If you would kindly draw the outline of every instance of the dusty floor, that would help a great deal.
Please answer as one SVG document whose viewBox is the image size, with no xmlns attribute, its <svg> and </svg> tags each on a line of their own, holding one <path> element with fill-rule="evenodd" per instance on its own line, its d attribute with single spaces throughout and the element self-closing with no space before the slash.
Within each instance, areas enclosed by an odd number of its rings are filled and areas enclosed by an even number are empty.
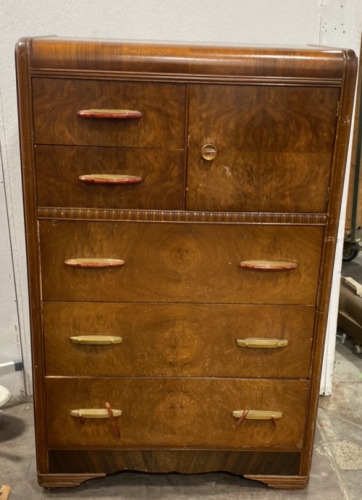
<svg viewBox="0 0 362 500">
<path fill-rule="evenodd" d="M 337 341 L 333 393 L 332 397 L 321 397 L 318 414 L 318 423 L 310 482 L 306 490 L 294 491 L 273 490 L 261 484 L 223 473 L 217 473 L 188 476 L 174 474 L 164 475 L 150 475 L 139 473 L 124 472 L 100 479 L 90 481 L 74 489 L 59 489 L 47 490 L 38 486 L 36 479 L 36 468 L 34 446 L 32 405 L 28 403 L 3 408 L 0 423 L 0 486 L 5 483 L 10 484 L 13 490 L 9 500 L 56 499 L 122 499 L 126 500 L 161 499 L 205 499 L 209 500 L 262 499 L 299 499 L 358 500 L 362 499 L 362 354 L 354 354 L 352 341 L 348 340 L 344 343 Z M 360 255 L 356 260 L 346 265 L 344 275 L 350 275 L 362 282 L 362 259 Z"/>
</svg>

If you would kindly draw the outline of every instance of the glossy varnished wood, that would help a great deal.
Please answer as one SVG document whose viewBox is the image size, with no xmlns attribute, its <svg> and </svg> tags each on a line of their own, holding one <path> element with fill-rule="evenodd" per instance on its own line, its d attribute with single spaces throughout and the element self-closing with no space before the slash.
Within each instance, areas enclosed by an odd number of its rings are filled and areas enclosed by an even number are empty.
<svg viewBox="0 0 362 500">
<path fill-rule="evenodd" d="M 202 376 L 301 378 L 309 378 L 314 311 L 312 307 L 231 305 L 150 304 L 87 303 L 44 303 L 44 331 L 47 375 L 58 376 Z M 284 339 L 288 341 L 287 347 L 273 349 L 252 349 L 242 348 L 237 345 L 237 340 L 251 337 Z M 112 345 L 90 346 L 70 343 L 70 337 L 79 335 L 121 335 L 122 343 Z"/>
<path fill-rule="evenodd" d="M 311 47 L 302 49 L 218 47 L 128 43 L 111 40 L 66 40 L 56 38 L 22 39 L 16 47 L 33 352 L 38 479 L 41 486 L 69 486 L 122 469 L 192 473 L 225 470 L 280 488 L 301 488 L 307 484 L 310 469 L 325 331 L 354 89 L 356 59 L 352 51 Z M 120 445 L 108 418 L 100 433 L 108 441 L 91 448 L 98 435 L 93 428 L 97 424 L 69 416 L 68 396 L 81 406 L 120 402 L 122 382 L 125 390 L 127 440 Z M 278 411 L 273 404 L 281 401 L 287 424 L 246 420 L 239 426 L 230 413 L 237 441 L 224 427 L 220 402 L 240 401 L 239 411 L 255 410 Z M 127 327 L 116 346 L 88 346 L 68 343 L 66 333 L 116 335 L 117 326 Z M 232 329 L 243 329 L 244 338 L 287 338 L 288 345 L 280 349 L 246 349 L 237 345 Z M 135 175 L 143 180 L 136 185 L 120 186 L 87 185 L 79 179 L 80 175 Z M 69 268 L 64 261 L 76 258 L 123 259 L 123 268 L 95 269 Z M 293 262 L 294 269 L 276 271 L 241 268 L 239 262 Z M 124 109 L 138 112 L 133 120 L 117 120 L 106 111 Z M 213 431 L 205 434 L 199 407 L 210 407 L 216 408 L 205 424 Z M 101 118 L 79 116 L 79 110 L 101 110 Z M 213 161 L 202 160 L 202 151 L 211 149 Z M 64 436 L 59 431 L 65 410 L 67 417 Z M 107 348 L 121 348 L 117 356 Z M 297 425 L 289 423 L 292 411 Z M 239 364 L 230 362 L 236 354 Z"/>
<path fill-rule="evenodd" d="M 167 74 L 171 80 L 174 74 L 188 80 L 202 76 L 209 82 L 215 79 L 250 78 L 254 81 L 264 77 L 270 80 L 271 77 L 295 80 L 305 79 L 315 83 L 325 79 L 335 86 L 341 86 L 346 58 L 355 59 L 354 52 L 322 47 L 248 47 L 213 45 L 199 45 L 148 43 L 134 43 L 125 41 L 68 39 L 50 37 L 46 39 L 24 39 L 19 41 L 19 49 L 27 50 L 31 58 L 33 71 L 55 70 L 55 72 L 76 71 L 87 71 L 88 75 L 93 71 L 131 74 L 133 77 L 147 73 L 148 80 L 158 74 Z"/>
</svg>

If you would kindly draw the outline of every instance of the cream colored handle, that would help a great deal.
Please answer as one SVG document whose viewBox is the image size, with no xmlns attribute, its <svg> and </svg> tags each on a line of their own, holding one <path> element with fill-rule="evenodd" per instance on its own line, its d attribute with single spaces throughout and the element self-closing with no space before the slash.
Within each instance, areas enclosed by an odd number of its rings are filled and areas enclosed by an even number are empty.
<svg viewBox="0 0 362 500">
<path fill-rule="evenodd" d="M 121 185 L 136 184 L 142 182 L 142 177 L 138 176 L 123 174 L 86 174 L 79 176 L 79 180 L 86 183 L 93 184 L 102 184 Z"/>
<path fill-rule="evenodd" d="M 106 258 L 74 258 L 72 259 L 67 259 L 65 262 L 66 265 L 71 267 L 88 268 L 100 268 L 117 267 L 122 267 L 126 262 L 120 259 Z"/>
<path fill-rule="evenodd" d="M 297 262 L 285 261 L 257 260 L 247 260 L 239 263 L 239 267 L 246 269 L 266 271 L 281 271 L 285 270 L 286 271 L 296 269 L 298 266 Z"/>
<path fill-rule="evenodd" d="M 111 418 L 107 409 L 76 409 L 70 411 L 70 415 L 76 418 L 89 419 L 98 419 Z M 112 409 L 112 412 L 114 417 L 118 417 L 122 415 L 122 411 L 117 409 Z"/>
<path fill-rule="evenodd" d="M 274 420 L 282 418 L 282 412 L 277 411 L 261 410 L 238 410 L 232 412 L 233 417 L 240 419 L 244 417 L 245 420 Z"/>
<path fill-rule="evenodd" d="M 271 349 L 275 348 L 286 347 L 289 343 L 288 339 L 266 338 L 246 338 L 244 339 L 237 339 L 236 342 L 239 347 L 255 349 Z"/>
<path fill-rule="evenodd" d="M 117 336 L 95 335 L 87 335 L 83 336 L 76 336 L 70 337 L 70 341 L 75 344 L 94 345 L 106 345 L 117 344 L 122 343 L 122 337 Z"/>
<path fill-rule="evenodd" d="M 83 118 L 108 119 L 118 119 L 123 120 L 138 119 L 142 117 L 142 112 L 137 110 L 117 109 L 87 109 L 83 110 L 78 110 L 77 115 Z"/>
</svg>

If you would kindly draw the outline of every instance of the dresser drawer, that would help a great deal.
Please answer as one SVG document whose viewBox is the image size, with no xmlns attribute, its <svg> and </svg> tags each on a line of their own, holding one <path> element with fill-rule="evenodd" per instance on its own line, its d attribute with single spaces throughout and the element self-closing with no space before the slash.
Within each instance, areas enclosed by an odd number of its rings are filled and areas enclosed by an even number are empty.
<svg viewBox="0 0 362 500">
<path fill-rule="evenodd" d="M 192 210 L 251 211 L 280 212 L 325 212 L 327 208 L 328 193 L 337 119 L 337 109 L 340 89 L 332 88 L 274 87 L 212 85 L 193 85 L 190 91 L 189 144 L 187 194 L 187 209 Z M 203 159 L 204 145 L 209 156 Z M 213 145 L 216 149 L 216 157 L 211 156 Z"/>
<path fill-rule="evenodd" d="M 40 245 L 42 268 L 43 298 L 47 301 L 105 301 L 148 302 L 268 303 L 307 304 L 313 305 L 316 298 L 323 231 L 323 227 L 232 224 L 171 223 L 56 221 L 42 220 L 40 224 Z M 278 267 L 285 261 L 290 268 L 278 270 L 262 269 L 265 259 Z M 101 268 L 91 262 L 86 268 L 83 259 L 100 259 Z M 118 259 L 122 265 L 114 267 L 109 259 Z M 261 265 L 261 269 L 255 269 L 255 262 Z"/>
<path fill-rule="evenodd" d="M 161 84 L 97 80 L 34 78 L 32 82 L 33 90 L 35 143 L 44 144 L 92 145 L 155 148 L 184 149 L 185 85 Z M 119 115 L 119 111 L 132 111 L 121 118 L 115 118 L 115 112 Z M 91 111 L 90 117 L 84 116 L 86 111 Z"/>
<path fill-rule="evenodd" d="M 269 448 L 300 449 L 303 445 L 309 384 L 305 381 L 202 379 L 159 379 L 135 378 L 105 379 L 47 378 L 46 383 L 47 415 L 47 431 L 49 447 L 53 449 L 76 448 L 80 447 L 91 448 L 121 447 L 128 448 L 167 447 L 216 448 L 220 449 Z M 115 419 L 120 437 L 108 416 L 104 418 L 82 418 L 70 415 L 71 411 L 81 410 L 80 415 L 87 417 L 87 408 L 104 410 L 107 402 L 114 411 L 119 410 L 123 413 Z M 251 418 L 238 425 L 240 413 L 233 417 L 233 411 L 242 412 L 248 410 Z M 265 419 L 254 419 L 253 412 L 263 412 Z M 277 417 L 274 422 L 266 412 Z"/>
<path fill-rule="evenodd" d="M 162 304 L 73 303 L 45 303 L 43 307 L 43 329 L 45 341 L 46 375 L 66 376 L 163 376 L 308 378 L 314 322 L 314 311 L 313 307 L 281 306 Z"/>
<path fill-rule="evenodd" d="M 184 156 L 183 151 L 174 151 L 132 148 L 49 146 L 37 146 L 35 150 L 36 154 L 37 192 L 39 206 L 57 207 L 153 209 L 181 209 L 183 200 L 183 166 Z"/>
</svg>

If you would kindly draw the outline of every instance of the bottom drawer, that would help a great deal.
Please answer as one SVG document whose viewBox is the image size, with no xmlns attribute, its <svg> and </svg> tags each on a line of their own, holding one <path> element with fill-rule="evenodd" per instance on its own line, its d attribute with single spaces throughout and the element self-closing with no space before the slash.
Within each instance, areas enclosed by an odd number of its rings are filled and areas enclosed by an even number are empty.
<svg viewBox="0 0 362 500">
<path fill-rule="evenodd" d="M 53 449 L 60 449 L 85 447 L 110 448 L 167 448 L 174 447 L 228 449 L 256 448 L 263 449 L 274 447 L 290 450 L 302 448 L 308 400 L 308 382 L 301 380 L 296 381 L 215 379 L 130 378 L 106 379 L 48 378 L 46 382 L 47 406 L 48 446 Z M 121 410 L 122 414 L 111 419 L 106 412 L 105 418 L 89 418 L 85 410 L 94 409 L 105 410 L 107 402 L 113 410 Z M 234 411 L 243 412 L 245 419 L 240 423 L 240 413 L 233 416 Z M 71 415 L 73 410 L 80 410 L 76 417 Z"/>
</svg>

